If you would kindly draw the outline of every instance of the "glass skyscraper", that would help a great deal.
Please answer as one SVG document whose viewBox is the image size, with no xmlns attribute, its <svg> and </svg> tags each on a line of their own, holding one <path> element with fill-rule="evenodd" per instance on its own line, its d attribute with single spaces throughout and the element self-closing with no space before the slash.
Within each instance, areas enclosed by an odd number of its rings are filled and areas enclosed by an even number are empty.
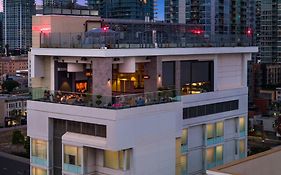
<svg viewBox="0 0 281 175">
<path fill-rule="evenodd" d="M 89 7 L 94 9 L 99 10 L 99 14 L 104 18 L 110 18 L 129 19 L 144 19 L 148 18 L 150 19 L 154 19 L 154 0 L 88 0 L 88 5 Z"/>
<path fill-rule="evenodd" d="M 184 23 L 193 25 L 202 28 L 206 33 L 229 34 L 245 34 L 248 26 L 247 21 L 247 14 L 251 14 L 247 8 L 253 4 L 246 0 L 165 0 L 165 21 L 172 23 Z"/>
<path fill-rule="evenodd" d="M 5 0 L 3 1 L 4 19 L 4 31 L 3 29 L 4 37 L 4 45 L 9 45 L 10 50 L 11 49 L 28 49 L 31 47 L 32 23 L 32 15 L 35 14 L 35 9 L 34 0 Z"/>
</svg>

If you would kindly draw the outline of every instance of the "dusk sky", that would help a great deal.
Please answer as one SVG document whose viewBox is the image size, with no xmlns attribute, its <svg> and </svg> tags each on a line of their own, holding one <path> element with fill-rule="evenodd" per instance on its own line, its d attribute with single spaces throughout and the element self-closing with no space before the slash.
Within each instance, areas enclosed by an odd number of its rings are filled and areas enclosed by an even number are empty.
<svg viewBox="0 0 281 175">
<path fill-rule="evenodd" d="M 158 16 L 158 20 L 164 20 L 164 0 L 157 0 L 158 6 L 158 10 L 159 8 L 158 13 L 159 13 Z M 78 0 L 79 3 L 84 4 L 86 0 Z M 3 11 L 2 1 L 4 0 L 0 0 L 1 2 L 0 11 Z M 42 3 L 42 0 L 35 0 L 37 4 L 38 3 Z"/>
</svg>

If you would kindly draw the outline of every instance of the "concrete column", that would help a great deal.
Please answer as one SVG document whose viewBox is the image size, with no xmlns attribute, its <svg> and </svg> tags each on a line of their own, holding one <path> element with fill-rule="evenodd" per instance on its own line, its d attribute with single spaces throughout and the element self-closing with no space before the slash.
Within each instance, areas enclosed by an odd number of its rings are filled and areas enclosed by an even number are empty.
<svg viewBox="0 0 281 175">
<path fill-rule="evenodd" d="M 127 169 L 127 158 L 128 150 L 124 150 L 123 153 L 123 171 L 126 171 Z"/>
<path fill-rule="evenodd" d="M 145 64 L 144 70 L 145 74 L 149 76 L 149 79 L 145 79 L 144 82 L 144 91 L 147 92 L 154 92 L 158 90 L 158 88 L 162 86 L 162 61 L 161 57 L 151 57 L 150 59 L 151 61 Z"/>
<path fill-rule="evenodd" d="M 180 90 L 181 88 L 181 80 L 180 82 L 181 78 L 180 76 L 181 72 L 181 66 L 180 61 L 175 61 L 175 88 L 176 90 Z"/>
<path fill-rule="evenodd" d="M 214 85 L 214 91 L 220 90 L 218 88 L 218 66 L 219 68 L 218 61 L 218 55 L 215 55 L 213 66 L 214 68 L 213 69 L 214 73 L 213 77 L 214 75 L 213 79 L 214 79 L 213 85 L 214 83 L 213 87 Z"/>
<path fill-rule="evenodd" d="M 111 86 L 112 80 L 112 58 L 95 58 L 93 59 L 92 60 L 92 74 L 93 72 L 92 79 L 92 93 L 96 95 L 98 94 L 104 96 L 111 96 L 112 94 L 112 84 Z"/>
</svg>

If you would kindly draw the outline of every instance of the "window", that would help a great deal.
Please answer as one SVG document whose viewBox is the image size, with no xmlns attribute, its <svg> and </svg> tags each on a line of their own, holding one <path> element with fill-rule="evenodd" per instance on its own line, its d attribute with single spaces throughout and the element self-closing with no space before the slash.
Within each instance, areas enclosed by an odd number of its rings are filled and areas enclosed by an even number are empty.
<svg viewBox="0 0 281 175">
<path fill-rule="evenodd" d="M 222 137 L 224 133 L 224 126 L 223 122 L 217 122 L 216 125 L 216 137 Z"/>
<path fill-rule="evenodd" d="M 174 88 L 175 84 L 175 62 L 173 61 L 169 61 L 167 62 L 163 62 L 162 65 L 162 86 L 165 87 L 170 88 Z"/>
<path fill-rule="evenodd" d="M 74 146 L 64 145 L 64 163 L 72 165 L 81 166 L 81 162 L 82 148 Z"/>
<path fill-rule="evenodd" d="M 240 140 L 239 143 L 239 152 L 240 154 L 244 154 L 245 152 L 245 140 Z"/>
<path fill-rule="evenodd" d="M 215 161 L 215 149 L 213 146 L 212 148 L 208 148 L 206 151 L 206 159 L 208 164 L 214 163 Z"/>
<path fill-rule="evenodd" d="M 122 170 L 125 169 L 125 170 L 129 169 L 130 163 L 129 155 L 129 151 L 127 150 L 117 151 L 113 151 L 105 150 L 104 153 L 104 167 L 110 168 L 119 170 L 118 169 Z M 126 162 L 126 167 L 124 167 L 124 162 Z M 126 160 L 123 159 L 126 158 Z"/>
<path fill-rule="evenodd" d="M 194 94 L 208 92 L 213 91 L 213 61 L 198 61 L 195 60 L 191 61 L 181 61 L 180 74 L 181 74 L 180 79 L 181 87 L 183 94 L 187 95 L 188 94 Z"/>
<path fill-rule="evenodd" d="M 223 145 L 219 145 L 214 147 L 208 148 L 206 150 L 206 159 L 208 166 L 208 168 L 211 168 L 217 165 L 218 165 L 222 164 L 223 158 Z"/>
<path fill-rule="evenodd" d="M 183 175 L 186 171 L 187 173 L 187 155 L 181 155 L 181 171 Z"/>
<path fill-rule="evenodd" d="M 222 161 L 223 159 L 223 146 L 221 145 L 219 146 L 217 146 L 216 149 L 216 161 Z"/>
<path fill-rule="evenodd" d="M 32 139 L 32 156 L 45 160 L 47 160 L 47 142 L 42 140 Z"/>
<path fill-rule="evenodd" d="M 238 100 L 234 100 L 232 101 L 228 101 L 217 103 L 203 105 L 191 107 L 185 108 L 183 110 L 183 119 L 187 119 L 191 118 L 198 117 L 206 115 L 216 114 L 217 113 L 226 112 L 239 109 L 238 108 L 238 104 L 239 102 Z"/>
<path fill-rule="evenodd" d="M 47 170 L 35 167 L 32 167 L 32 175 L 47 175 Z"/>
<path fill-rule="evenodd" d="M 239 132 L 245 132 L 245 118 L 243 117 L 239 117 Z"/>
<path fill-rule="evenodd" d="M 207 139 L 211 139 L 214 138 L 214 124 L 207 124 L 206 129 L 207 127 Z"/>
<path fill-rule="evenodd" d="M 187 145 L 187 139 L 188 133 L 188 129 L 183 129 L 182 131 L 181 144 L 182 145 Z"/>
</svg>

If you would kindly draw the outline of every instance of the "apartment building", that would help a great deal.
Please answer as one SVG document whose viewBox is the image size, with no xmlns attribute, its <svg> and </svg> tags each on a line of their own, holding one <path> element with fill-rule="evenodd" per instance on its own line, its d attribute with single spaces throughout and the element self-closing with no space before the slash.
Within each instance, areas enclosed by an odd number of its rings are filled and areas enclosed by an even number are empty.
<svg viewBox="0 0 281 175">
<path fill-rule="evenodd" d="M 26 57 L 4 57 L 0 58 L 0 75 L 6 74 L 9 75 L 16 75 L 17 71 L 22 70 L 27 70 L 28 68 L 28 58 Z"/>
<path fill-rule="evenodd" d="M 143 31 L 133 30 L 129 32 L 114 31 L 110 25 L 102 27 L 102 19 L 95 17 L 69 16 L 37 16 L 33 18 L 33 25 L 37 28 L 48 28 L 48 31 L 37 30 L 33 32 L 33 47 L 29 55 L 31 73 L 32 99 L 28 101 L 28 134 L 31 139 L 31 175 L 87 174 L 110 175 L 184 175 L 203 174 L 207 169 L 242 158 L 247 156 L 247 114 L 248 110 L 247 61 L 251 59 L 251 54 L 258 51 L 256 47 L 252 47 L 245 42 L 243 46 L 236 47 L 228 39 L 223 43 L 217 43 L 202 36 L 178 32 L 177 37 L 161 39 L 162 35 L 158 35 L 154 25 L 150 24 L 150 33 L 146 33 L 146 39 L 141 37 Z M 91 25 L 96 27 L 84 33 L 87 21 L 92 21 Z M 175 25 L 166 24 L 166 30 Z M 123 27 L 120 22 L 119 29 Z"/>
<path fill-rule="evenodd" d="M 249 30 L 253 31 L 253 29 L 255 22 L 255 5 L 256 7 L 255 1 L 251 0 L 250 1 L 242 0 L 238 0 L 234 1 L 228 0 L 223 1 L 217 0 L 165 0 L 165 21 L 172 23 L 182 23 L 186 24 L 195 25 L 203 30 L 206 34 L 215 33 L 224 34 L 229 33 L 246 34 L 246 31 Z"/>
<path fill-rule="evenodd" d="M 27 101 L 29 97 L 28 96 L 10 95 L 1 95 L 0 98 L 0 126 L 5 126 L 5 121 L 10 118 L 15 118 L 16 116 L 17 115 L 26 116 L 26 107 Z"/>
<path fill-rule="evenodd" d="M 35 4 L 34 6 L 35 1 L 33 0 L 17 0 L 11 1 L 7 0 L 3 0 L 3 5 L 4 17 L 3 21 L 4 27 L 3 32 L 4 46 L 8 45 L 11 50 L 17 49 L 18 50 L 26 50 L 26 51 L 31 47 L 31 43 L 32 23 L 32 17 L 35 13 Z"/>
</svg>

